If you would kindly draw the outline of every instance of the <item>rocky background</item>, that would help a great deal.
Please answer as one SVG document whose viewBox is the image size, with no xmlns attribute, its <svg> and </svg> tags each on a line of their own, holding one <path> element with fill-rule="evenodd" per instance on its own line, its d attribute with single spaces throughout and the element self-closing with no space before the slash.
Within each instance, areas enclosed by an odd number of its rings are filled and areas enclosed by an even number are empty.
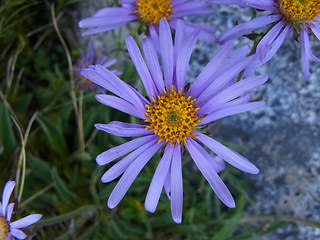
<svg viewBox="0 0 320 240">
<path fill-rule="evenodd" d="M 300 58 L 300 48 L 299 43 L 289 36 L 272 60 L 257 70 L 257 74 L 269 74 L 269 81 L 253 93 L 253 99 L 261 97 L 266 103 L 263 108 L 247 113 L 225 118 L 215 137 L 219 139 L 244 146 L 247 151 L 244 155 L 250 160 L 257 165 L 261 172 L 257 175 L 251 175 L 242 173 L 238 176 L 247 179 L 251 186 L 250 196 L 257 205 L 247 210 L 253 215 L 283 215 L 320 221 L 320 104 L 320 66 L 312 62 L 311 67 L 312 74 L 310 81 L 304 82 L 301 77 Z M 216 14 L 210 17 L 191 18 L 192 21 L 218 26 L 218 33 L 233 26 L 237 23 L 245 22 L 251 19 L 251 11 L 234 6 L 214 6 L 217 10 Z M 290 223 L 274 233 L 263 237 L 263 239 L 277 239 L 290 240 L 296 239 L 307 240 L 320 239 L 320 230 L 296 223 Z M 193 79 L 199 73 L 214 54 L 218 47 L 218 44 L 208 44 L 199 41 L 193 53 L 191 63 L 191 71 L 188 78 Z M 74 15 L 75 25 L 79 19 L 93 15 L 98 9 L 111 5 L 113 1 L 97 0 L 90 0 L 80 4 Z M 94 42 L 95 48 L 108 49 L 113 48 L 110 34 L 98 34 L 93 36 L 80 38 L 80 29 L 75 26 L 76 34 L 84 46 L 89 39 Z M 320 58 L 320 42 L 313 36 L 311 43 L 314 53 Z M 235 42 L 235 48 L 251 42 L 245 38 Z M 232 183 L 230 187 L 232 192 Z"/>
</svg>

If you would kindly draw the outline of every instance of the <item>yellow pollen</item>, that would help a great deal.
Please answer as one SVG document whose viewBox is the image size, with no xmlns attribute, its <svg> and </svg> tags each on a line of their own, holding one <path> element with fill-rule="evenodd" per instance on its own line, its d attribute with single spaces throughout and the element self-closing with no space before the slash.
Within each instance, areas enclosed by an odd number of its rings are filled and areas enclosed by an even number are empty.
<svg viewBox="0 0 320 240">
<path fill-rule="evenodd" d="M 278 1 L 280 12 L 285 18 L 286 20 L 296 22 L 305 22 L 309 21 L 316 20 L 316 16 L 320 14 L 320 0 L 278 0 Z"/>
<path fill-rule="evenodd" d="M 169 16 L 173 13 L 172 9 L 173 5 L 171 5 L 171 1 L 169 0 L 137 0 L 135 13 L 148 23 L 151 24 L 159 24 L 162 17 L 166 19 L 167 20 L 169 20 Z"/>
<path fill-rule="evenodd" d="M 146 116 L 149 118 L 144 121 L 149 125 L 145 128 L 153 130 L 156 135 L 160 137 L 159 142 L 163 140 L 170 142 L 172 146 L 175 143 L 185 142 L 186 138 L 192 137 L 196 138 L 197 137 L 194 133 L 195 129 L 199 122 L 201 122 L 200 117 L 197 113 L 198 109 L 195 103 L 196 99 L 191 100 L 191 96 L 187 97 L 185 95 L 182 91 L 182 89 L 178 92 L 174 90 L 176 89 L 172 86 L 171 92 L 167 92 L 164 88 L 164 94 L 156 98 L 158 99 L 152 98 L 153 103 L 149 105 L 146 105 L 147 111 Z"/>
<path fill-rule="evenodd" d="M 10 228 L 8 223 L 6 219 L 2 217 L 0 217 L 0 240 L 5 240 L 8 235 L 10 231 Z"/>
<path fill-rule="evenodd" d="M 81 76 L 81 79 L 85 81 L 84 82 L 89 84 L 93 84 L 93 82 L 86 78 L 87 77 Z"/>
</svg>

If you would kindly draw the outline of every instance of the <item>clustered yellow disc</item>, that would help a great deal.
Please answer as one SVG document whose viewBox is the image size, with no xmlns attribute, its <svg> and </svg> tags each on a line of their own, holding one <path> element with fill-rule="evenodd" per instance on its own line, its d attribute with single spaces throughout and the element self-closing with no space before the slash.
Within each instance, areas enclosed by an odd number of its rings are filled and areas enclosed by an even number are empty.
<svg viewBox="0 0 320 240">
<path fill-rule="evenodd" d="M 159 24 L 162 17 L 166 19 L 167 20 L 169 19 L 169 15 L 173 13 L 172 9 L 173 5 L 171 5 L 171 1 L 169 0 L 137 0 L 136 5 L 136 9 L 135 13 L 148 23 L 151 24 Z"/>
<path fill-rule="evenodd" d="M 193 132 L 198 123 L 201 122 L 200 117 L 197 113 L 199 109 L 195 104 L 196 99 L 191 100 L 191 96 L 186 97 L 184 93 L 182 93 L 182 89 L 178 92 L 174 90 L 176 89 L 172 86 L 171 92 L 167 92 L 165 89 L 163 95 L 156 97 L 158 99 L 152 98 L 153 103 L 149 105 L 146 105 L 147 111 L 146 116 L 149 118 L 144 121 L 149 125 L 145 128 L 153 130 L 156 135 L 160 137 L 159 142 L 163 140 L 171 143 L 171 145 L 184 141 L 189 137 L 197 137 Z"/>
<path fill-rule="evenodd" d="M 278 0 L 281 14 L 285 16 L 286 20 L 291 21 L 301 21 L 305 22 L 313 20 L 316 20 L 316 16 L 319 15 L 320 11 L 320 0 Z"/>
<path fill-rule="evenodd" d="M 0 240 L 5 240 L 9 233 L 10 229 L 8 223 L 6 219 L 2 217 L 0 217 Z"/>
</svg>

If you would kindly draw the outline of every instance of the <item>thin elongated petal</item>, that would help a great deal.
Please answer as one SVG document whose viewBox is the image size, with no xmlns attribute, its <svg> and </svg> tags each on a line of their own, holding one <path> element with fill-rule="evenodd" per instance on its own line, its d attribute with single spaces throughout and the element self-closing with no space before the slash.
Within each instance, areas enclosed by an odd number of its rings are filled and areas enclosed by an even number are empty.
<svg viewBox="0 0 320 240">
<path fill-rule="evenodd" d="M 202 104 L 203 104 L 211 98 L 220 90 L 234 77 L 238 74 L 244 69 L 245 69 L 247 65 L 251 63 L 256 57 L 255 55 L 251 55 L 242 61 L 238 63 L 233 66 L 227 71 L 218 76 L 215 81 L 214 81 L 203 91 L 199 97 L 198 96 L 197 102 L 200 107 L 199 114 L 204 114 L 207 112 L 201 108 Z"/>
<path fill-rule="evenodd" d="M 125 100 L 122 99 L 114 96 L 103 94 L 98 94 L 97 96 L 96 94 L 96 99 L 103 104 L 108 106 L 114 108 L 131 115 L 135 116 L 139 118 L 146 119 L 146 118 L 144 114 L 146 113 L 138 109 L 133 105 Z"/>
<path fill-rule="evenodd" d="M 239 154 L 237 154 L 231 150 L 215 140 L 201 133 L 199 133 L 198 135 L 197 133 L 198 139 L 199 141 L 206 146 L 224 160 L 235 167 L 245 172 L 252 173 L 250 174 L 255 174 L 259 173 L 259 169 L 245 158 Z"/>
<path fill-rule="evenodd" d="M 132 137 L 150 135 L 154 133 L 152 130 L 145 129 L 146 126 L 138 124 L 125 123 L 116 121 L 113 121 L 107 124 L 95 124 L 95 128 L 117 136 L 128 137 Z"/>
<path fill-rule="evenodd" d="M 9 223 L 10 222 L 12 215 L 13 209 L 15 204 L 13 203 L 9 203 L 11 204 L 8 204 L 7 210 L 6 215 L 7 213 L 6 218 Z"/>
<path fill-rule="evenodd" d="M 15 181 L 12 181 L 10 180 L 5 184 L 2 196 L 2 202 L 1 200 L 2 206 L 2 216 L 5 217 L 6 217 L 6 212 L 9 200 L 10 197 L 13 190 L 15 186 Z"/>
<path fill-rule="evenodd" d="M 213 158 L 205 149 L 198 144 L 196 143 L 194 143 L 194 146 L 199 152 L 203 157 L 211 166 L 217 173 L 223 171 L 221 170 L 225 169 L 225 165 L 223 161 L 218 162 L 218 161 Z"/>
<path fill-rule="evenodd" d="M 156 49 L 159 54 L 160 52 L 160 42 L 159 37 L 157 31 L 154 26 L 155 25 L 150 24 L 149 26 L 150 36 Z"/>
<path fill-rule="evenodd" d="M 130 36 L 126 38 L 126 43 L 130 56 L 141 79 L 144 85 L 145 89 L 147 93 L 150 98 L 156 96 L 157 94 L 154 83 L 151 76 L 149 71 L 143 59 L 140 51 L 137 45 L 134 40 L 131 36 Z"/>
<path fill-rule="evenodd" d="M 11 229 L 10 230 L 10 234 L 17 239 L 22 240 L 20 239 L 25 239 L 27 236 L 24 232 L 18 229 L 13 229 L 15 228 Z"/>
<path fill-rule="evenodd" d="M 197 125 L 203 125 L 221 118 L 237 114 L 252 110 L 263 106 L 266 103 L 262 102 L 251 102 L 249 103 L 243 104 L 241 105 L 231 106 L 223 108 L 221 108 L 209 114 L 202 119 L 204 121 L 202 122 L 201 122 Z"/>
<path fill-rule="evenodd" d="M 142 153 L 128 168 L 120 179 L 115 187 L 112 192 L 108 200 L 108 207 L 112 209 L 113 208 L 119 203 L 133 182 L 134 180 L 142 169 L 150 159 L 160 148 L 160 147 L 164 144 L 160 142 L 155 144 Z"/>
<path fill-rule="evenodd" d="M 80 21 L 79 23 L 79 27 L 82 28 L 101 27 L 105 27 L 109 26 L 111 27 L 117 24 L 122 23 L 126 23 L 134 20 L 137 19 L 137 16 L 133 15 L 119 15 L 115 16 L 99 16 L 86 18 Z"/>
<path fill-rule="evenodd" d="M 132 15 L 134 13 L 131 8 L 117 7 L 106 7 L 108 8 L 103 8 L 96 12 L 94 16 L 96 17 L 101 16 L 109 16 L 116 17 L 120 15 Z"/>
<path fill-rule="evenodd" d="M 168 198 L 171 202 L 171 164 L 170 166 L 165 180 L 164 187 L 164 188 L 166 192 Z"/>
<path fill-rule="evenodd" d="M 318 22 L 314 22 L 313 25 L 310 26 L 310 27 L 315 35 L 318 39 L 319 41 L 320 39 L 320 24 Z"/>
<path fill-rule="evenodd" d="M 111 181 L 118 177 L 125 171 L 126 171 L 130 164 L 139 157 L 142 153 L 146 151 L 153 145 L 158 141 L 154 139 L 154 140 L 151 141 L 137 149 L 131 153 L 127 156 L 122 159 L 108 170 L 102 177 L 101 180 L 104 183 L 106 183 Z"/>
<path fill-rule="evenodd" d="M 173 220 L 177 223 L 181 223 L 182 218 L 183 196 L 182 174 L 181 159 L 181 154 L 180 145 L 175 145 L 171 166 L 171 212 Z"/>
<path fill-rule="evenodd" d="M 267 81 L 268 80 L 268 76 L 260 75 L 258 76 L 254 76 L 240 81 L 227 88 L 220 92 L 212 98 L 201 107 L 203 111 L 204 112 L 209 113 L 215 110 L 221 106 L 223 104 L 244 94 L 261 85 Z"/>
<path fill-rule="evenodd" d="M 186 146 L 192 158 L 202 174 L 206 178 L 210 185 L 213 190 L 222 202 L 227 206 L 231 208 L 235 208 L 235 203 L 233 198 L 231 194 L 226 186 L 220 178 L 216 172 L 204 157 L 197 149 L 196 147 L 197 143 L 193 140 L 191 139 L 187 139 L 186 144 Z"/>
<path fill-rule="evenodd" d="M 148 190 L 147 195 L 145 201 L 145 209 L 148 211 L 153 213 L 155 211 L 158 204 L 159 200 L 165 181 L 167 175 L 170 167 L 173 153 L 174 147 L 169 144 L 167 144 L 164 154 L 160 161 L 152 179 L 150 186 Z"/>
<path fill-rule="evenodd" d="M 306 48 L 306 42 L 308 42 L 309 41 L 308 34 L 305 30 L 302 29 L 301 32 L 301 64 L 303 80 L 305 80 L 305 81 L 310 79 L 310 76 L 311 74 L 309 70 L 310 66 L 308 56 L 308 52 Z"/>
<path fill-rule="evenodd" d="M 280 31 L 284 26 L 285 23 L 284 20 L 283 20 L 278 23 L 270 30 L 268 32 L 261 40 L 257 46 L 256 51 L 257 55 L 260 59 L 261 60 L 266 57 L 266 53 L 268 45 L 272 44 L 272 43 L 276 38 L 278 35 Z"/>
<path fill-rule="evenodd" d="M 197 78 L 195 80 L 191 86 L 188 92 L 191 96 L 198 97 L 208 84 L 207 83 L 208 81 L 224 62 L 226 58 L 231 50 L 233 46 L 233 41 L 229 41 L 223 45 L 216 53 L 215 55 L 201 72 Z"/>
<path fill-rule="evenodd" d="M 174 65 L 173 60 L 173 43 L 170 28 L 167 21 L 163 18 L 162 18 L 160 22 L 159 36 L 160 44 L 160 51 L 162 59 L 162 63 L 164 72 L 165 85 L 167 89 L 167 90 L 171 90 L 171 87 L 173 83 L 173 69 Z"/>
<path fill-rule="evenodd" d="M 145 58 L 151 74 L 157 88 L 157 93 L 161 92 L 164 88 L 163 74 L 162 73 L 158 59 L 157 53 L 152 41 L 150 38 L 146 38 L 142 40 L 142 45 Z"/>
<path fill-rule="evenodd" d="M 259 17 L 255 18 L 252 20 L 246 23 L 240 24 L 222 33 L 219 37 L 219 42 L 222 44 L 229 40 L 234 39 L 243 35 L 247 34 L 256 29 L 274 22 L 282 18 L 281 17 L 280 15 L 271 14 L 273 15 Z"/>
<path fill-rule="evenodd" d="M 175 35 L 174 48 L 175 61 L 176 63 L 177 56 L 179 52 L 183 42 L 185 38 L 184 23 L 185 22 L 181 19 L 178 19 L 177 22 L 176 31 Z"/>
<path fill-rule="evenodd" d="M 155 135 L 148 135 L 150 136 L 146 136 L 139 138 L 135 139 L 112 148 L 98 155 L 96 159 L 98 165 L 103 165 L 107 164 L 116 159 L 140 147 L 154 139 L 155 139 Z"/>
<path fill-rule="evenodd" d="M 42 215 L 40 214 L 32 214 L 28 216 L 11 223 L 10 222 L 10 227 L 13 228 L 23 228 L 33 224 L 38 221 L 42 218 Z"/>
<path fill-rule="evenodd" d="M 208 8 L 207 5 L 206 1 L 196 1 L 192 2 L 187 2 L 187 3 L 176 6 L 175 6 L 171 9 L 175 12 L 169 16 L 171 16 L 173 18 L 177 18 L 191 16 L 202 16 L 211 15 L 215 13 L 215 10 L 211 8 Z"/>
<path fill-rule="evenodd" d="M 196 31 L 188 37 L 189 38 L 185 41 L 178 54 L 176 66 L 176 84 L 177 90 L 183 89 L 185 84 L 185 79 L 189 61 L 190 59 L 193 48 L 197 40 L 199 31 Z"/>
</svg>

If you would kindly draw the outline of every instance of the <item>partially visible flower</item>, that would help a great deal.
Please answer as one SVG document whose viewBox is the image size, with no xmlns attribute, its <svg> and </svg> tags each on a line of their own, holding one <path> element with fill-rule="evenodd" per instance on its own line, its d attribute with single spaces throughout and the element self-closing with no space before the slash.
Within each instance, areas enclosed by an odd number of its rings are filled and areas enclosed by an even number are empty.
<svg viewBox="0 0 320 240">
<path fill-rule="evenodd" d="M 96 55 L 94 51 L 93 46 L 91 42 L 89 42 L 88 45 L 88 50 L 85 54 L 81 48 L 80 50 L 82 57 L 83 58 L 79 60 L 76 65 L 73 66 L 73 71 L 78 81 L 76 84 L 81 90 L 86 91 L 90 89 L 91 90 L 96 90 L 98 86 L 80 74 L 81 69 L 89 67 L 90 65 L 97 64 L 101 65 L 107 68 L 117 63 L 117 60 L 115 59 L 108 60 L 108 57 L 103 55 Z M 123 73 L 117 70 L 112 70 L 116 75 L 120 75 Z"/>
<path fill-rule="evenodd" d="M 104 104 L 141 119 L 141 124 L 126 123 L 115 121 L 105 124 L 95 124 L 96 128 L 111 134 L 124 137 L 140 137 L 101 153 L 96 160 L 99 165 L 104 165 L 118 158 L 124 157 L 106 172 L 101 179 L 104 183 L 109 182 L 122 175 L 108 199 L 108 208 L 114 208 L 121 200 L 138 174 L 156 152 L 163 148 L 164 152 L 156 170 L 148 191 L 145 202 L 145 209 L 153 213 L 157 206 L 163 186 L 170 198 L 172 216 L 175 222 L 180 223 L 182 216 L 183 190 L 182 183 L 182 150 L 187 149 L 195 163 L 214 191 L 224 204 L 230 207 L 235 207 L 235 202 L 231 194 L 217 173 L 225 167 L 221 158 L 236 167 L 248 173 L 256 174 L 260 171 L 245 158 L 204 134 L 206 126 L 221 118 L 254 109 L 263 106 L 264 102 L 249 102 L 250 96 L 248 92 L 267 81 L 268 76 L 255 76 L 235 82 L 235 77 L 255 59 L 255 55 L 245 57 L 249 50 L 247 46 L 241 48 L 232 53 L 233 42 L 229 41 L 222 47 L 190 86 L 186 84 L 186 74 L 190 57 L 199 32 L 195 31 L 186 38 L 184 24 L 178 20 L 174 43 L 173 42 L 168 22 L 163 18 L 160 22 L 159 35 L 149 38 L 143 39 L 142 44 L 145 60 L 144 60 L 138 47 L 132 37 L 127 37 L 126 42 L 129 53 L 144 85 L 148 98 L 144 97 L 128 84 L 116 77 L 113 73 L 99 65 L 81 71 L 82 75 L 115 95 L 100 94 L 96 96 L 97 100 Z M 211 156 L 201 145 L 206 146 L 219 157 Z M 163 73 L 158 60 L 158 51 L 162 62 Z M 154 42 L 159 44 L 160 52 L 155 49 Z"/>
<path fill-rule="evenodd" d="M 128 23 L 137 20 L 150 26 L 150 28 L 157 28 L 161 18 L 165 18 L 169 23 L 170 26 L 175 29 L 178 19 L 183 19 L 183 17 L 194 16 L 204 16 L 213 14 L 215 11 L 207 6 L 207 1 L 203 0 L 198 1 L 192 0 L 193 1 L 179 0 L 121 0 L 121 7 L 110 7 L 99 10 L 93 17 L 85 18 L 79 22 L 79 28 L 94 28 L 83 32 L 83 35 L 88 35 L 107 31 L 115 29 Z M 210 26 L 206 26 L 185 21 L 186 31 L 190 33 L 196 29 L 200 29 L 199 38 L 205 41 L 211 42 L 216 40 L 214 34 L 217 28 Z"/>
<path fill-rule="evenodd" d="M 320 41 L 320 0 L 235 0 L 209 0 L 215 4 L 236 4 L 243 7 L 256 8 L 254 9 L 269 11 L 271 15 L 258 17 L 246 23 L 240 24 L 222 33 L 219 38 L 220 43 L 224 43 L 227 41 L 249 33 L 258 28 L 272 24 L 272 28 L 267 33 L 261 40 L 257 47 L 256 52 L 259 58 L 254 65 L 254 68 L 265 63 L 274 55 L 281 45 L 286 36 L 293 30 L 300 36 L 301 52 L 301 63 L 303 79 L 306 80 L 310 79 L 309 60 L 311 60 L 320 63 L 320 59 L 313 55 L 310 47 L 309 36 L 311 30 Z"/>
<path fill-rule="evenodd" d="M 0 240 L 2 240 L 25 239 L 27 236 L 24 232 L 19 229 L 21 229 L 37 222 L 42 216 L 41 214 L 32 214 L 28 216 L 13 222 L 11 222 L 11 217 L 13 212 L 14 204 L 15 203 L 9 203 L 9 199 L 14 188 L 15 184 L 15 182 L 10 180 L 5 184 L 2 196 L 2 200 L 0 203 Z"/>
</svg>

